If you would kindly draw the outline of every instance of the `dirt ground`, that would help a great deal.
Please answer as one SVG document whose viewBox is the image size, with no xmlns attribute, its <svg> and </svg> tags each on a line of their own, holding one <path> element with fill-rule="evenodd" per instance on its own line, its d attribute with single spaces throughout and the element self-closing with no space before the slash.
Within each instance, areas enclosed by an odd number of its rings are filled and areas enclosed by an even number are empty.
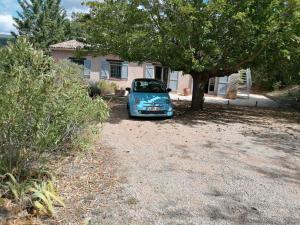
<svg viewBox="0 0 300 225">
<path fill-rule="evenodd" d="M 128 119 L 124 99 L 112 102 L 112 115 L 104 125 L 98 145 L 94 150 L 74 159 L 70 158 L 60 169 L 59 188 L 67 206 L 59 209 L 55 219 L 45 221 L 49 224 L 83 224 L 116 225 L 161 225 L 238 224 L 300 224 L 300 115 L 294 112 L 276 110 L 216 105 L 205 105 L 204 112 L 191 112 L 185 103 L 177 103 L 175 117 L 168 120 Z"/>
</svg>

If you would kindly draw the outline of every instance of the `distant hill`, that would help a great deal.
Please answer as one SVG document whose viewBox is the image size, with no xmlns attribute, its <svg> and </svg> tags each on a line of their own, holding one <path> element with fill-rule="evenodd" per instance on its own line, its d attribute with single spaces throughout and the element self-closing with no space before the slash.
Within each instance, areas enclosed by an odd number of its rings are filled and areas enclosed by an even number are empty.
<svg viewBox="0 0 300 225">
<path fill-rule="evenodd" d="M 0 34 L 0 47 L 2 47 L 6 45 L 8 44 L 6 43 L 10 40 L 13 40 L 14 38 L 12 35 Z"/>
</svg>

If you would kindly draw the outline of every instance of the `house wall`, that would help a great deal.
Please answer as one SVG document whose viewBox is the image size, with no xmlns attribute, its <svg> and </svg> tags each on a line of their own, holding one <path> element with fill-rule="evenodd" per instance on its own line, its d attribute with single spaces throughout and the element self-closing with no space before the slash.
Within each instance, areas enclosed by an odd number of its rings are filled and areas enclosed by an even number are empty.
<svg viewBox="0 0 300 225">
<path fill-rule="evenodd" d="M 128 65 L 128 79 L 117 79 L 113 78 L 107 79 L 107 81 L 113 83 L 117 84 L 119 88 L 125 89 L 126 87 L 130 87 L 133 79 L 146 77 L 145 76 L 146 64 L 150 64 L 148 63 L 139 64 L 135 62 L 130 62 Z M 117 57 L 112 55 L 104 56 L 106 57 L 100 56 L 94 57 L 90 55 L 87 55 L 83 57 L 90 60 L 91 60 L 91 64 L 90 79 L 92 81 L 99 81 L 100 79 L 101 63 L 100 63 L 102 59 L 111 59 L 111 60 L 115 59 L 115 60 L 120 58 Z M 182 75 L 181 71 L 180 74 L 178 78 L 177 92 L 179 93 L 183 93 L 183 89 L 186 88 L 190 88 L 191 90 L 191 84 L 192 84 L 190 75 Z M 54 49 L 56 50 L 52 50 L 52 55 L 56 62 L 57 61 L 67 59 L 71 57 L 74 57 L 74 52 L 75 51 L 62 49 L 60 50 Z"/>
<path fill-rule="evenodd" d="M 144 72 L 145 64 L 139 65 L 138 63 L 130 62 L 128 65 L 128 79 L 115 79 L 113 78 L 107 79 L 107 81 L 113 83 L 117 84 L 119 88 L 123 88 L 124 89 L 127 87 L 131 87 L 131 84 L 134 79 L 139 78 L 143 78 L 144 76 Z M 100 61 L 97 62 L 99 62 L 98 75 L 98 81 L 100 76 Z"/>
<path fill-rule="evenodd" d="M 56 51 L 51 51 L 52 55 L 52 57 L 53 57 L 55 61 L 63 60 L 64 59 L 68 59 L 68 58 L 73 56 L 73 54 L 74 56 L 73 51 L 59 50 L 54 50 Z"/>
<path fill-rule="evenodd" d="M 188 74 L 183 74 L 181 71 L 179 77 L 178 82 L 178 86 L 177 93 L 183 94 L 181 93 L 183 93 L 185 88 L 189 88 L 191 92 L 191 81 L 192 77 Z"/>
</svg>

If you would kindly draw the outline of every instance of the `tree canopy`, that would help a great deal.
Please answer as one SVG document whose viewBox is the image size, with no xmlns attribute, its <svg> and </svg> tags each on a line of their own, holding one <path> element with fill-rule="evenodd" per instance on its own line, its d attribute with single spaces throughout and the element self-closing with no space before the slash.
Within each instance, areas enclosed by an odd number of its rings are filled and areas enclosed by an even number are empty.
<svg viewBox="0 0 300 225">
<path fill-rule="evenodd" d="M 48 49 L 49 45 L 75 37 L 78 33 L 76 30 L 78 26 L 74 26 L 74 22 L 70 21 L 67 17 L 66 12 L 61 5 L 61 0 L 18 0 L 22 11 L 18 12 L 18 17 L 14 17 L 16 27 L 19 34 L 13 33 L 15 36 L 19 35 L 23 35 L 27 36 L 30 42 L 36 47 L 46 50 Z M 75 27 L 75 30 L 72 28 Z"/>
<path fill-rule="evenodd" d="M 192 109 L 202 109 L 204 85 L 209 77 L 222 76 L 228 75 L 254 63 L 258 65 L 265 62 L 257 60 L 268 49 L 272 48 L 272 43 L 284 36 L 289 37 L 291 30 L 287 29 L 295 20 L 299 21 L 299 0 L 265 0 L 261 1 L 245 0 L 156 0 L 135 0 L 131 1 L 117 0 L 108 0 L 103 2 L 93 1 L 87 3 L 91 8 L 90 19 L 86 21 L 87 41 L 94 49 L 103 54 L 110 53 L 118 55 L 124 59 L 132 61 L 150 61 L 159 62 L 175 70 L 181 70 L 193 77 L 193 94 Z M 285 42 L 281 47 L 281 50 L 285 48 Z"/>
<path fill-rule="evenodd" d="M 257 60 L 264 63 L 258 63 L 253 65 L 254 77 L 254 82 L 258 85 L 265 88 L 271 89 L 276 86 L 287 85 L 300 84 L 300 17 L 299 7 L 298 10 L 294 15 L 294 18 L 287 23 L 278 32 L 277 38 L 271 39 L 269 46 L 266 47 L 265 51 L 261 54 Z M 295 10 L 297 7 L 295 4 Z"/>
</svg>

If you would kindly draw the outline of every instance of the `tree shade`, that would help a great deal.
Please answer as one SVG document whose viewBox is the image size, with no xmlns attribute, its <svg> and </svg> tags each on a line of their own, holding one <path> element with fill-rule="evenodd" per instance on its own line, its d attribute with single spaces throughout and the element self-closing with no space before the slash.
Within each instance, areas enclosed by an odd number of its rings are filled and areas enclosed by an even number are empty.
<svg viewBox="0 0 300 225">
<path fill-rule="evenodd" d="M 299 20 L 299 0 L 264 0 L 260 1 L 246 0 L 166 0 L 135 0 L 131 1 L 117 0 L 108 0 L 103 2 L 93 1 L 86 4 L 90 7 L 90 17 L 86 20 L 85 25 L 87 36 L 86 40 L 94 50 L 102 54 L 113 53 L 129 61 L 151 61 L 158 62 L 175 70 L 181 70 L 193 77 L 193 88 L 192 109 L 198 110 L 203 108 L 204 87 L 209 77 L 230 75 L 240 69 L 255 64 L 256 66 L 261 65 L 270 59 L 257 60 L 263 54 L 272 47 L 272 43 L 287 35 L 296 35 L 292 29 L 286 29 Z M 284 41 L 280 49 L 286 48 Z"/>
</svg>

